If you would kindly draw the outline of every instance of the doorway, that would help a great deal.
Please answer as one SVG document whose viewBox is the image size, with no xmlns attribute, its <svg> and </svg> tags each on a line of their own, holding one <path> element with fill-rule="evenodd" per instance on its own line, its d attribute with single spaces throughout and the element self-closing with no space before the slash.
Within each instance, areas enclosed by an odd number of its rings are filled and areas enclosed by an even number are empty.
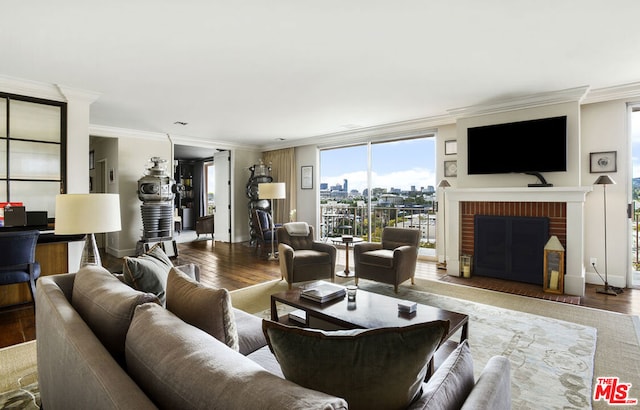
<svg viewBox="0 0 640 410">
<path fill-rule="evenodd" d="M 631 201 L 633 212 L 631 231 L 632 237 L 632 265 L 631 274 L 629 280 L 629 287 L 636 288 L 640 288 L 640 251 L 639 247 L 640 243 L 640 104 L 630 105 L 629 116 L 629 129 L 632 151 L 631 155 L 632 163 L 631 194 L 632 196 Z"/>
</svg>

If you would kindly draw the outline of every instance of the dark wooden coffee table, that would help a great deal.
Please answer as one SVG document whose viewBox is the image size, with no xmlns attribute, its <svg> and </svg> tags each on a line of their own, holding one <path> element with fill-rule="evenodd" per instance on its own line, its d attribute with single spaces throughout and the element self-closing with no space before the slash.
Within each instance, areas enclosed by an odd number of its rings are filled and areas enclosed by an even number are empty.
<svg viewBox="0 0 640 410">
<path fill-rule="evenodd" d="M 317 327 L 309 320 L 316 319 L 329 324 L 337 328 L 350 329 L 366 329 L 382 327 L 395 327 L 430 322 L 437 320 L 448 320 L 450 324 L 449 330 L 443 339 L 443 343 L 431 363 L 430 373 L 437 367 L 433 365 L 441 363 L 458 343 L 450 339 L 457 331 L 461 330 L 460 343 L 468 338 L 468 315 L 449 311 L 426 305 L 418 304 L 416 312 L 409 315 L 398 312 L 398 303 L 401 299 L 386 296 L 358 289 L 355 302 L 349 302 L 346 296 L 322 304 L 300 297 L 302 289 L 298 288 L 271 295 L 271 319 L 289 324 Z M 277 309 L 278 302 L 306 312 L 306 323 L 302 324 L 289 320 L 287 316 L 279 317 Z"/>
</svg>

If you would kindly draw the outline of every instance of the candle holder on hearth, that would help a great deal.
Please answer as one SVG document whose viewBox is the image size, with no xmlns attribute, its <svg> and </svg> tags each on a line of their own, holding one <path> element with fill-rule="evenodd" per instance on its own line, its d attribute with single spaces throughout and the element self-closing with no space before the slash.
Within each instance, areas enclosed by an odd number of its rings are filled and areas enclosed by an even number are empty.
<svg viewBox="0 0 640 410">
<path fill-rule="evenodd" d="M 470 278 L 471 276 L 472 264 L 473 257 L 469 255 L 462 255 L 461 258 L 461 265 L 460 263 L 461 271 L 461 275 L 465 278 Z"/>
</svg>

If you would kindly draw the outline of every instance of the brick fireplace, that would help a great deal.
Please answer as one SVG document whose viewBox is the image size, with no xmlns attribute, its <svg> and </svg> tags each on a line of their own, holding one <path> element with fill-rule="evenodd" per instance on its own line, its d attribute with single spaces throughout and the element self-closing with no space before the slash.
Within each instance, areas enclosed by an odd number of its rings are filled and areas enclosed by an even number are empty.
<svg viewBox="0 0 640 410">
<path fill-rule="evenodd" d="M 462 254 L 470 255 L 474 255 L 474 240 L 475 236 L 474 227 L 474 215 L 503 216 L 526 217 L 545 217 L 549 218 L 549 236 L 557 236 L 563 246 L 566 248 L 566 203 L 560 202 L 480 202 L 476 201 L 470 202 L 460 202 L 461 240 L 460 250 Z"/>
<path fill-rule="evenodd" d="M 566 270 L 565 281 L 565 294 L 584 296 L 585 272 L 583 259 L 584 251 L 584 203 L 587 193 L 592 190 L 592 186 L 582 187 L 514 188 L 476 188 L 446 189 L 446 212 L 446 249 L 447 271 L 450 275 L 459 276 L 460 268 L 460 256 L 464 254 L 472 255 L 474 234 L 473 219 L 475 214 L 511 216 L 543 216 L 549 218 L 549 234 L 558 236 L 565 249 Z"/>
</svg>

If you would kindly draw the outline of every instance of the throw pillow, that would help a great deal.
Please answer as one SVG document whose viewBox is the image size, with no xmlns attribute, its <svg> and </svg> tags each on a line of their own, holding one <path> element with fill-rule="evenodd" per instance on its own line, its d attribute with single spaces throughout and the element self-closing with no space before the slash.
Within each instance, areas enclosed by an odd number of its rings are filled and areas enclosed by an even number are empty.
<svg viewBox="0 0 640 410">
<path fill-rule="evenodd" d="M 473 362 L 470 350 L 466 339 L 456 348 L 438 368 L 428 382 L 419 401 L 419 408 L 440 409 L 460 409 L 473 389 L 475 384 Z"/>
<path fill-rule="evenodd" d="M 158 303 L 158 298 L 152 294 L 139 292 L 123 283 L 101 266 L 89 265 L 80 269 L 75 275 L 71 301 L 73 306 L 96 336 L 120 364 L 124 361 L 124 355 L 125 337 L 134 313 L 135 307 L 143 303 L 152 302 Z"/>
<path fill-rule="evenodd" d="M 430 359 L 449 328 L 449 321 L 438 321 L 401 327 L 380 328 L 363 330 L 325 331 L 294 327 L 263 319 L 263 329 L 269 345 L 280 365 L 285 378 L 305 387 L 320 391 L 346 399 L 350 409 L 404 409 L 419 397 Z"/>
<path fill-rule="evenodd" d="M 347 408 L 344 400 L 316 391 L 310 390 L 270 373 L 250 359 L 234 351 L 208 334 L 188 324 L 169 311 L 157 305 L 146 304 L 137 308 L 126 338 L 127 373 L 136 383 L 160 408 L 185 410 L 198 409 L 326 409 L 343 410 Z"/>
<path fill-rule="evenodd" d="M 174 265 L 162 249 L 159 243 L 150 248 L 145 254 L 138 257 L 124 257 L 123 272 L 125 283 L 137 290 L 155 294 L 164 306 L 165 302 L 165 293 L 167 278 L 169 271 Z"/>
<path fill-rule="evenodd" d="M 239 340 L 229 292 L 225 289 L 216 289 L 209 287 L 194 280 L 177 268 L 172 268 L 168 275 L 166 294 L 166 308 L 184 321 L 206 332 L 235 350 L 239 351 Z"/>
</svg>

